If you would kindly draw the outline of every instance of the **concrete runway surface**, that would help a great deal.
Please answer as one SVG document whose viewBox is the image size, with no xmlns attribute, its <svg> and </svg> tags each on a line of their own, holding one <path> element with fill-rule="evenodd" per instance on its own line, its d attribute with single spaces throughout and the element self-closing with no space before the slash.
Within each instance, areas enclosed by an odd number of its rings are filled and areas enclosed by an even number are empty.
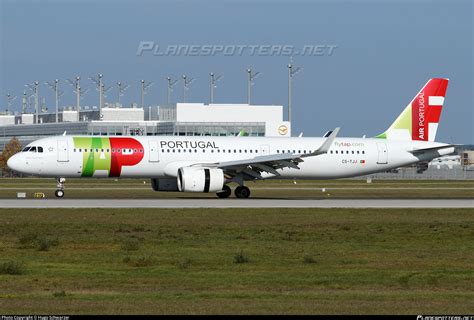
<svg viewBox="0 0 474 320">
<path fill-rule="evenodd" d="M 321 200 L 301 199 L 6 199 L 0 201 L 0 208 L 474 208 L 474 199 L 325 199 Z"/>
</svg>

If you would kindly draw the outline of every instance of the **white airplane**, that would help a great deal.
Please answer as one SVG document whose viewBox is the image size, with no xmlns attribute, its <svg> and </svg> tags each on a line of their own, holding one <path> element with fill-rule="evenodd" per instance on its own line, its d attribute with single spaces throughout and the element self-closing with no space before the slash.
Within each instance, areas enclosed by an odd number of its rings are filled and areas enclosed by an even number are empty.
<svg viewBox="0 0 474 320">
<path fill-rule="evenodd" d="M 209 192 L 216 192 L 218 197 L 227 199 L 231 194 L 231 188 L 227 185 L 233 181 L 239 185 L 235 190 L 236 198 L 248 198 L 251 192 L 244 182 L 270 178 L 287 179 L 330 179 L 351 177 L 381 172 L 434 159 L 454 152 L 453 145 L 434 142 L 440 116 L 449 79 L 436 78 L 429 80 L 426 84 L 388 129 L 384 133 L 372 138 L 336 138 L 339 128 L 334 129 L 321 138 L 225 137 L 139 136 L 118 137 L 114 136 L 99 137 L 91 136 L 57 136 L 40 139 L 31 143 L 9 159 L 8 166 L 18 172 L 39 176 L 57 178 L 56 197 L 63 197 L 65 177 L 103 177 L 150 178 L 154 191 Z"/>
</svg>

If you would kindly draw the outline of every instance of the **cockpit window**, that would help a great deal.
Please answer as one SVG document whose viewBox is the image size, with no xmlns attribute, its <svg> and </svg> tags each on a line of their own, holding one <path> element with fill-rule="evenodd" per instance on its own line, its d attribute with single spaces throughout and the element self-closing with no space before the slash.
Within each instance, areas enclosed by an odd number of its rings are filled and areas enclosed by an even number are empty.
<svg viewBox="0 0 474 320">
<path fill-rule="evenodd" d="M 43 147 L 37 146 L 39 147 L 33 146 L 27 146 L 29 147 L 25 147 L 22 151 L 23 152 L 34 152 L 43 153 Z"/>
</svg>

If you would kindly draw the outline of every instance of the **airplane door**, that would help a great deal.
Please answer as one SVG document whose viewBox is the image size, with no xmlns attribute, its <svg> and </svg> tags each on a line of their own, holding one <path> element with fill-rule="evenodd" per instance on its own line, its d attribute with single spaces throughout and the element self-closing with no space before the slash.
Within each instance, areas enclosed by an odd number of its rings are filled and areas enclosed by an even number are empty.
<svg viewBox="0 0 474 320">
<path fill-rule="evenodd" d="M 68 142 L 66 139 L 62 139 L 57 141 L 57 161 L 60 162 L 68 162 Z"/>
<path fill-rule="evenodd" d="M 159 156 L 158 145 L 158 141 L 149 141 L 149 162 L 159 162 Z"/>
<path fill-rule="evenodd" d="M 260 155 L 269 155 L 270 151 L 269 149 L 269 145 L 261 145 L 260 148 Z"/>
<path fill-rule="evenodd" d="M 378 158 L 377 164 L 387 164 L 388 162 L 388 152 L 387 147 L 385 142 L 377 142 Z"/>
</svg>

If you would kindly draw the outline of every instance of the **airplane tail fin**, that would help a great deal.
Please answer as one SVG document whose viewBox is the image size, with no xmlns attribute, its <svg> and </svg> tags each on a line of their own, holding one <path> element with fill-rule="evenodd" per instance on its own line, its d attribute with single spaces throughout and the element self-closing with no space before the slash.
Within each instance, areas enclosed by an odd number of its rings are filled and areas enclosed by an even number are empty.
<svg viewBox="0 0 474 320">
<path fill-rule="evenodd" d="M 444 101 L 449 79 L 439 78 L 434 78 L 429 80 L 398 117 L 386 131 L 375 137 L 380 138 L 394 140 L 411 140 L 434 141 Z"/>
</svg>

